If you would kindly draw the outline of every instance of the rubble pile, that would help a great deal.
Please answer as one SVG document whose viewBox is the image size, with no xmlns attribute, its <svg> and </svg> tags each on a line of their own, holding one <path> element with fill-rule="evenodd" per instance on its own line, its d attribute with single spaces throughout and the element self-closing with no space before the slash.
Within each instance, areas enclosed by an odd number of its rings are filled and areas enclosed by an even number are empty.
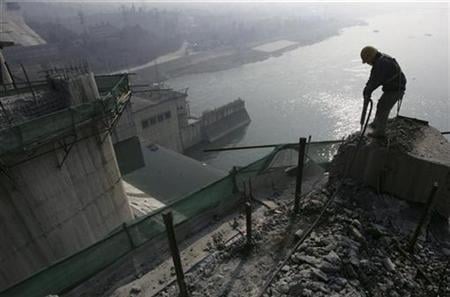
<svg viewBox="0 0 450 297">
<path fill-rule="evenodd" d="M 284 258 L 286 251 L 286 247 L 293 246 L 294 236 L 291 232 L 285 232 L 293 227 L 289 227 L 292 221 L 287 214 L 292 207 L 291 203 L 293 187 L 289 187 L 284 194 L 273 193 L 271 199 L 277 207 L 271 209 L 261 206 L 253 213 L 252 247 L 248 247 L 245 232 L 245 216 L 242 208 L 240 215 L 230 222 L 237 232 L 237 236 L 230 240 L 223 237 L 221 233 L 216 233 L 208 246 L 208 250 L 211 254 L 197 265 L 185 275 L 186 283 L 192 297 L 217 296 L 239 297 L 244 296 L 256 296 L 264 282 L 264 278 L 277 262 Z M 159 297 L 178 296 L 178 289 L 175 284 L 168 287 L 157 295 Z"/>
<path fill-rule="evenodd" d="M 414 143 L 423 136 L 423 130 L 427 125 L 423 121 L 400 117 L 389 119 L 386 128 L 386 139 L 373 139 L 364 135 L 361 139 L 360 132 L 356 132 L 347 136 L 343 145 L 341 145 L 336 156 L 338 156 L 351 144 L 355 145 L 361 141 L 360 145 L 366 145 L 372 142 L 386 147 L 391 150 L 406 153 L 410 152 L 414 150 Z"/>
<path fill-rule="evenodd" d="M 437 130 L 417 120 L 399 117 L 389 121 L 386 139 L 380 141 L 354 134 L 350 135 L 340 148 L 331 165 L 327 186 L 323 184 L 300 199 L 300 214 L 292 214 L 292 202 L 294 198 L 294 184 L 287 188 L 280 197 L 272 197 L 278 208 L 266 210 L 253 217 L 253 247 L 249 248 L 246 244 L 244 217 L 240 216 L 240 222 L 233 222 L 240 231 L 239 239 L 225 244 L 219 234 L 210 246 L 213 255 L 187 274 L 187 281 L 192 296 L 304 297 L 312 296 L 323 297 L 395 297 L 450 296 L 450 233 L 449 220 L 433 213 L 430 221 L 426 220 L 425 228 L 413 245 L 411 240 L 425 209 L 423 205 L 405 201 L 380 192 L 337 174 L 349 165 L 349 160 L 340 157 L 352 145 L 384 146 L 393 151 L 423 157 L 432 156 L 442 160 L 449 147 Z M 177 296 L 177 288 L 173 284 L 157 297 Z M 320 215 L 320 222 L 316 225 L 312 225 Z"/>
<path fill-rule="evenodd" d="M 329 169 L 331 179 L 333 180 L 338 177 L 343 177 L 337 173 L 341 170 L 338 170 L 344 168 L 349 164 L 346 164 L 347 160 L 343 157 L 348 151 L 351 146 L 358 146 L 360 147 L 374 145 L 384 147 L 388 149 L 392 152 L 407 153 L 413 153 L 419 156 L 425 156 L 422 152 L 417 151 L 418 144 L 426 136 L 424 134 L 437 133 L 436 139 L 444 139 L 436 129 L 432 128 L 422 121 L 403 117 L 397 117 L 388 120 L 386 131 L 386 138 L 382 139 L 376 139 L 366 136 L 367 132 L 362 138 L 360 132 L 351 133 L 340 146 Z"/>
<path fill-rule="evenodd" d="M 408 237 L 414 228 L 418 217 L 409 219 L 402 212 L 410 213 L 408 204 L 387 196 L 380 197 L 367 188 L 362 188 L 352 184 L 345 187 L 341 194 L 336 197 L 323 221 L 300 246 L 281 270 L 279 277 L 272 284 L 264 296 L 346 296 L 350 297 L 371 296 L 450 296 L 450 269 L 446 266 L 450 255 L 449 242 L 423 241 L 417 245 L 415 252 L 409 254 L 404 247 L 408 241 Z M 311 214 L 330 197 L 323 192 L 311 197 L 302 204 L 303 211 Z M 405 221 L 401 225 L 398 221 Z"/>
<path fill-rule="evenodd" d="M 403 118 L 393 118 L 388 120 L 386 131 L 387 145 L 391 150 L 396 150 L 402 152 L 411 152 L 414 148 L 414 140 L 420 137 L 422 130 L 427 125 L 424 123 L 413 119 Z"/>
<path fill-rule="evenodd" d="M 328 208 L 321 222 L 291 256 L 262 296 L 266 297 L 311 296 L 345 296 L 349 297 L 370 296 L 412 296 L 450 296 L 450 267 L 447 267 L 450 254 L 450 236 L 448 231 L 444 236 L 434 236 L 435 230 L 448 229 L 448 222 L 439 222 L 441 228 L 429 228 L 428 236 L 421 236 L 413 253 L 406 250 L 409 238 L 417 225 L 418 218 L 422 212 L 421 208 L 386 195 L 378 195 L 368 188 L 347 180 Z M 263 215 L 255 218 L 254 246 L 250 250 L 246 245 L 244 233 L 232 242 L 226 242 L 219 233 L 210 244 L 211 256 L 186 274 L 186 280 L 192 296 L 257 296 L 270 275 L 294 247 L 297 241 L 322 210 L 326 202 L 335 190 L 331 184 L 328 188 L 321 188 L 303 198 L 300 205 L 301 213 L 294 220 L 290 211 L 291 205 L 280 203 L 278 209 L 264 210 Z M 158 295 L 160 297 L 177 296 L 178 292 L 176 285 L 172 285 Z M 245 225 L 235 222 L 237 229 L 245 230 Z"/>
</svg>

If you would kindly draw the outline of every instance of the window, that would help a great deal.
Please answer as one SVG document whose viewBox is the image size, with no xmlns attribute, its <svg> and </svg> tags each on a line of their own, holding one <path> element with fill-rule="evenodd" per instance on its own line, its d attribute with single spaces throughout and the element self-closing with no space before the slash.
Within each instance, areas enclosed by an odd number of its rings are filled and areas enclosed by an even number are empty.
<svg viewBox="0 0 450 297">
<path fill-rule="evenodd" d="M 149 124 L 148 120 L 143 120 L 142 123 L 142 128 L 144 129 L 148 127 L 149 125 Z"/>
<path fill-rule="evenodd" d="M 155 125 L 157 121 L 156 122 L 156 117 L 152 117 L 151 119 L 150 117 L 150 123 L 151 125 Z"/>
<path fill-rule="evenodd" d="M 169 111 L 167 112 L 165 112 L 164 115 L 165 119 L 170 119 L 171 117 L 171 112 Z"/>
<path fill-rule="evenodd" d="M 164 114 L 158 114 L 157 119 L 158 117 L 158 122 L 162 122 L 164 119 Z"/>
</svg>

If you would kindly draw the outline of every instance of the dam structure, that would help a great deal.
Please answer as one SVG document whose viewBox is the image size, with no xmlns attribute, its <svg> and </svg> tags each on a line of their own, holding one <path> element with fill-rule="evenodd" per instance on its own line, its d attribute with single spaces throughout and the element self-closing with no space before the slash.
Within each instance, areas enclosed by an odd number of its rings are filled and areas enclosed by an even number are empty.
<svg viewBox="0 0 450 297">
<path fill-rule="evenodd" d="M 131 94 L 127 75 L 95 76 L 85 68 L 47 71 L 47 79 L 42 81 L 4 85 L 0 97 L 0 244 L 0 291 L 22 281 L 36 272 L 97 242 L 123 223 L 133 218 L 123 186 L 110 135 L 122 112 L 129 102 Z"/>
<path fill-rule="evenodd" d="M 191 114 L 189 105 L 187 89 L 183 90 L 175 90 L 168 88 L 155 88 L 142 91 L 139 90 L 133 91 L 132 113 L 139 138 L 144 146 L 150 146 L 153 144 L 157 144 L 176 152 L 182 153 L 192 148 L 203 144 L 212 143 L 229 134 L 248 125 L 251 121 L 243 99 L 239 98 L 217 108 L 203 111 L 201 115 L 195 116 Z"/>
</svg>

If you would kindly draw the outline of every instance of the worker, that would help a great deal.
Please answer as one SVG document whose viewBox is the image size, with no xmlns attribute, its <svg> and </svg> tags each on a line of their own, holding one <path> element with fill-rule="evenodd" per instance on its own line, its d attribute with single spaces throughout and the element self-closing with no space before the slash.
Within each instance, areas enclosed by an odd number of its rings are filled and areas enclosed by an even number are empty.
<svg viewBox="0 0 450 297">
<path fill-rule="evenodd" d="M 366 63 L 372 66 L 369 80 L 367 82 L 363 92 L 363 96 L 366 103 L 371 98 L 372 92 L 381 85 L 383 93 L 377 104 L 376 114 L 373 122 L 369 125 L 372 129 L 372 132 L 368 133 L 368 136 L 375 138 L 385 138 L 385 133 L 387 122 L 390 112 L 394 105 L 398 102 L 398 112 L 400 107 L 401 101 L 404 95 L 406 83 L 406 78 L 399 65 L 395 59 L 386 54 L 379 52 L 375 47 L 367 46 L 361 50 L 361 54 L 362 64 Z"/>
</svg>

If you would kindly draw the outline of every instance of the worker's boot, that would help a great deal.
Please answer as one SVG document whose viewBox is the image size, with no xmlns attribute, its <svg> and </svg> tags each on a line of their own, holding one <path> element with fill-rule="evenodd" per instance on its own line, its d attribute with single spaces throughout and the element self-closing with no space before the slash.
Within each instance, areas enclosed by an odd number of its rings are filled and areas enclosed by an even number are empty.
<svg viewBox="0 0 450 297">
<path fill-rule="evenodd" d="M 374 132 L 370 132 L 366 135 L 369 137 L 379 139 L 385 139 L 386 137 L 386 135 L 384 134 L 382 134 L 376 131 L 372 131 Z"/>
</svg>

